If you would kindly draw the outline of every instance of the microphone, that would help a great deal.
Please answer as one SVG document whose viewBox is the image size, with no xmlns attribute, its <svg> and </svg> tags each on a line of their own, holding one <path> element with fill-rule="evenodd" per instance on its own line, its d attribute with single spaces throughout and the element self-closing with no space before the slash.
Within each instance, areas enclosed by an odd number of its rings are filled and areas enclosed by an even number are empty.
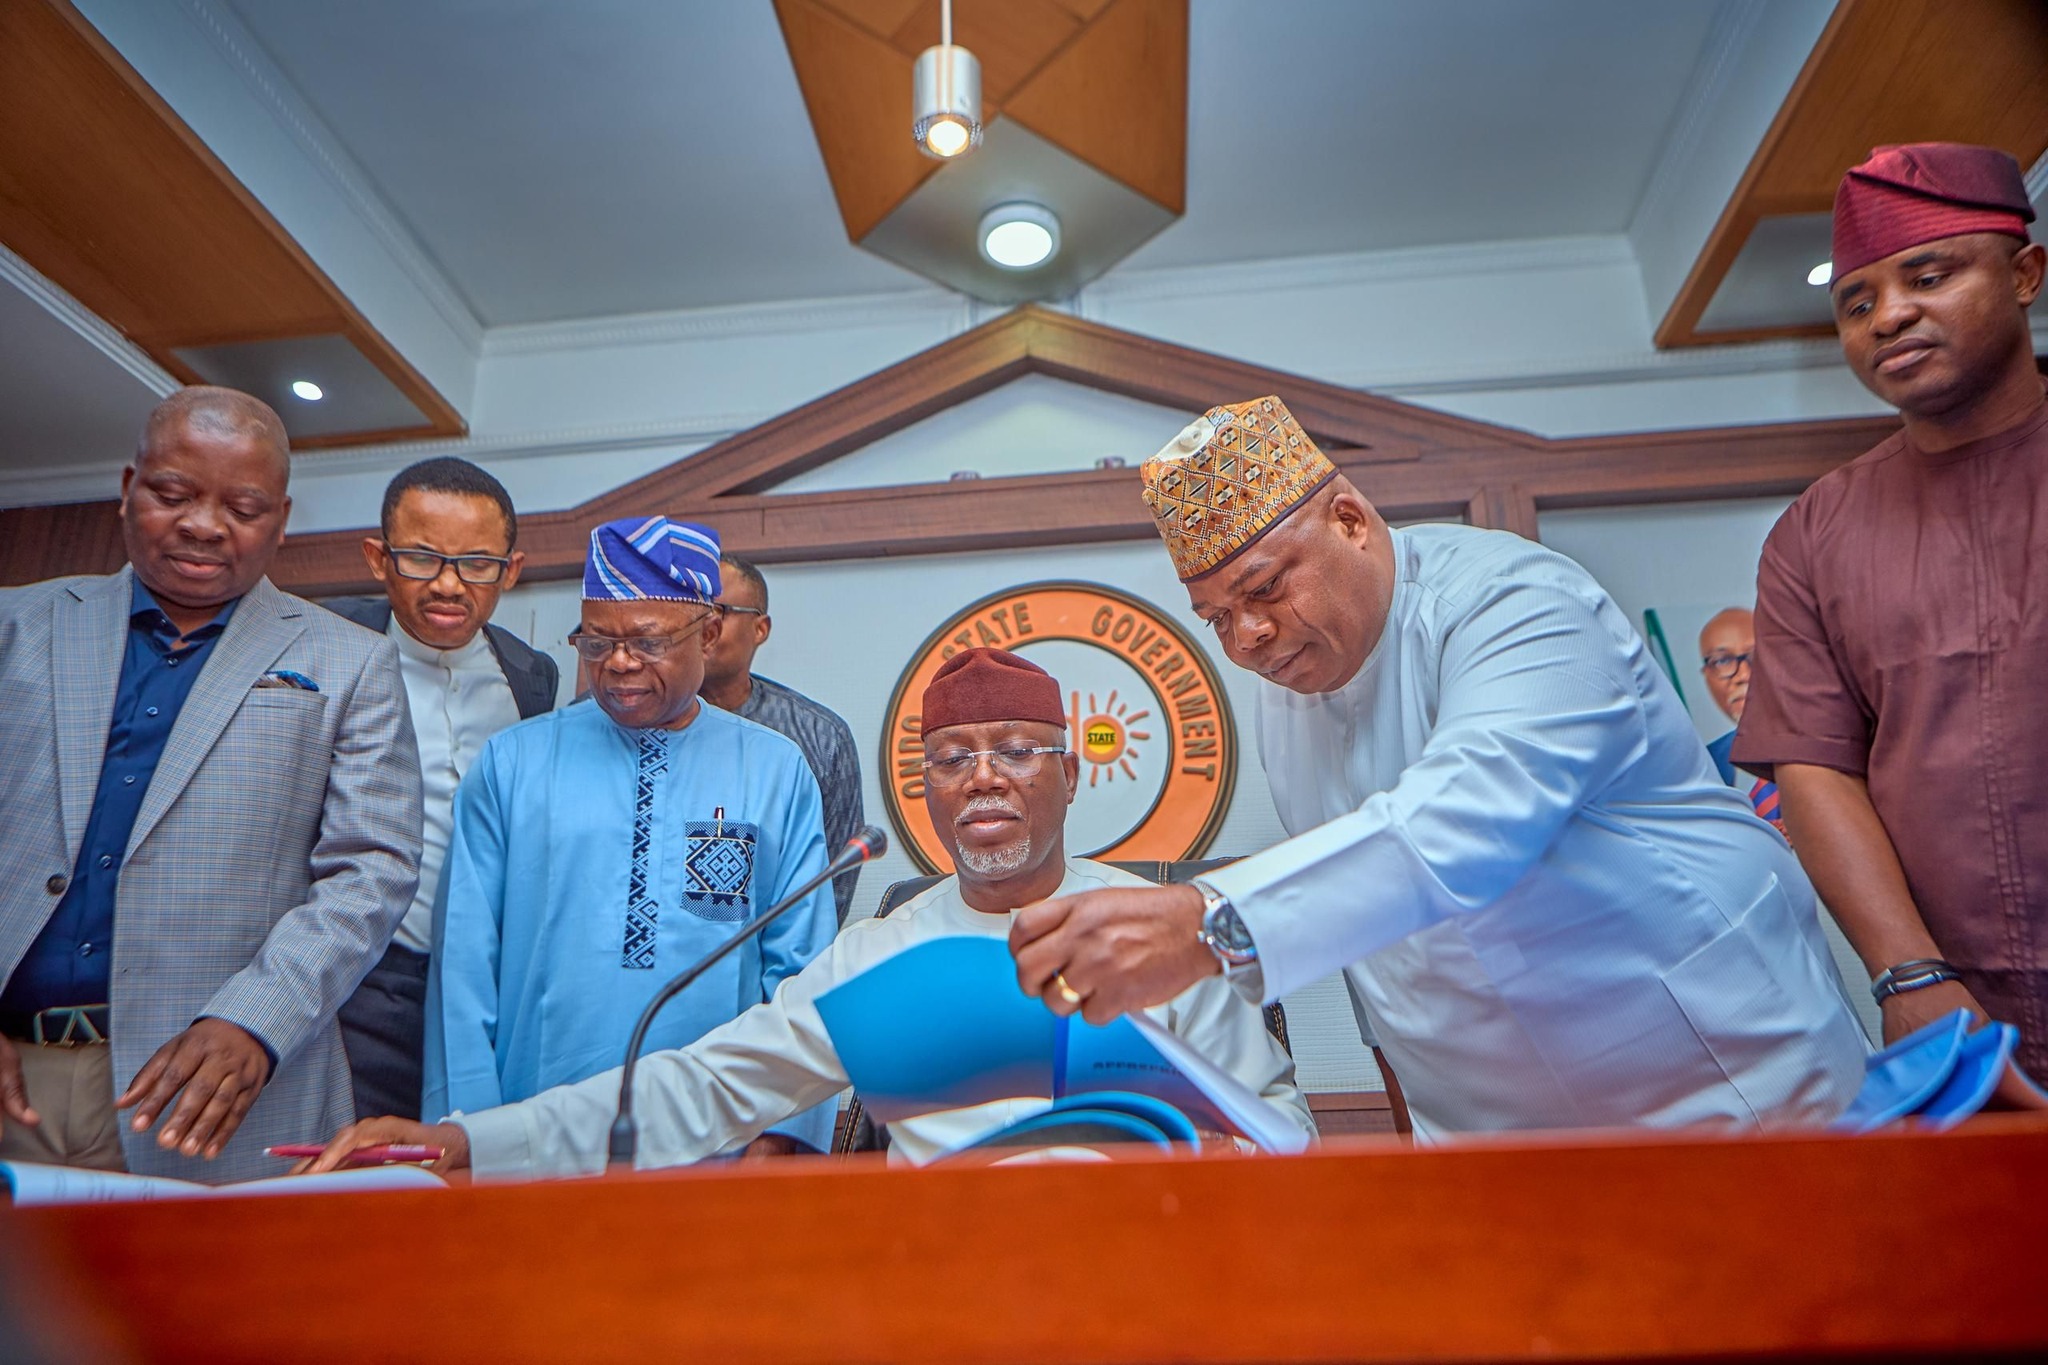
<svg viewBox="0 0 2048 1365">
<path fill-rule="evenodd" d="M 661 1008 L 737 947 L 759 934 L 763 929 L 826 882 L 883 854 L 889 845 L 886 833 L 876 826 L 863 826 L 827 866 L 774 906 L 752 920 L 736 934 L 666 984 L 652 998 L 637 1021 L 625 1052 L 617 1113 L 609 1134 L 608 1163 L 632 1165 L 637 1147 L 637 1129 L 633 1114 L 633 1074 L 648 1031 Z"/>
</svg>

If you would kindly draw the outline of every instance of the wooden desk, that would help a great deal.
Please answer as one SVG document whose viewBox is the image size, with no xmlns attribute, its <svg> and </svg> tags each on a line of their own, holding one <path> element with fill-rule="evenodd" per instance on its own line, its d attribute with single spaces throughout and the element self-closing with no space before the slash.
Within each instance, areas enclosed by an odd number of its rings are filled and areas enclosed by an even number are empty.
<svg viewBox="0 0 2048 1365">
<path fill-rule="evenodd" d="M 2048 1121 L 1987 1119 L 1945 1136 L 1526 1140 L 1427 1150 L 1357 1139 L 1296 1159 L 1140 1158 L 1110 1164 L 911 1171 L 870 1162 L 796 1162 L 434 1192 L 8 1211 L 0 1232 L 46 1309 L 96 1326 L 137 1361 L 513 1362 L 1642 1360 L 1984 1357 L 2048 1352 Z"/>
</svg>

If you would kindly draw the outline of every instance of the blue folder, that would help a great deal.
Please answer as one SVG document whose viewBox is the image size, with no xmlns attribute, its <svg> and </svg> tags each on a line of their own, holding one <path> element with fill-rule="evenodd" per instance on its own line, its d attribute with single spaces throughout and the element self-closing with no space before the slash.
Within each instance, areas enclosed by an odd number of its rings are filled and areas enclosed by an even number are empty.
<svg viewBox="0 0 2048 1365">
<path fill-rule="evenodd" d="M 1269 1151 L 1298 1151 L 1307 1139 L 1258 1096 L 1224 1073 L 1210 1074 L 1201 1085 L 1167 1055 L 1175 1041 L 1170 1034 L 1156 1043 L 1128 1016 L 1097 1027 L 1078 1017 L 1059 1017 L 1017 988 L 1015 964 L 1003 939 L 959 936 L 930 940 L 889 958 L 820 995 L 815 1003 L 843 1067 L 870 1114 L 885 1123 L 932 1112 L 1032 1096 L 1053 1100 L 1112 1092 L 1137 1093 L 1180 1112 L 1182 1125 L 1247 1136 Z M 1183 1058 L 1184 1066 L 1202 1071 L 1201 1058 Z"/>
<path fill-rule="evenodd" d="M 2012 1025 L 1994 1022 L 1972 1030 L 1973 1016 L 1960 1009 L 1915 1031 L 1867 1059 L 1865 1083 L 1854 1101 L 1831 1126 L 1834 1131 L 1863 1134 L 1907 1118 L 1937 1131 L 1948 1129 L 1980 1111 L 2010 1076 L 2016 1083 L 2016 1091 L 2008 1091 L 2007 1100 L 2018 1107 L 2048 1109 L 2048 1096 L 2013 1063 L 2020 1032 Z"/>
<path fill-rule="evenodd" d="M 1871 1131 L 1916 1112 L 1939 1092 L 1956 1067 L 1971 1020 L 1967 1012 L 1959 1010 L 1904 1037 L 1866 1060 L 1866 1079 L 1856 1098 L 1831 1127 L 1837 1131 L 1856 1133 Z"/>
<path fill-rule="evenodd" d="M 1936 1094 L 1914 1112 L 1919 1123 L 1939 1129 L 1950 1128 L 1982 1109 L 2003 1076 L 2020 1036 L 2013 1025 L 1993 1022 L 1965 1036 L 1957 1062 Z"/>
</svg>

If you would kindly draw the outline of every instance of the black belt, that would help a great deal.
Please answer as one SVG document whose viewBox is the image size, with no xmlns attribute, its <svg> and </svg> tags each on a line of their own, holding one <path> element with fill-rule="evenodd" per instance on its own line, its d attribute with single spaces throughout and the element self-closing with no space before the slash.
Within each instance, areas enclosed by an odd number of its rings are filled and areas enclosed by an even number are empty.
<svg viewBox="0 0 2048 1365">
<path fill-rule="evenodd" d="M 34 1013 L 0 1009 L 0 1035 L 38 1045 L 77 1046 L 107 1042 L 110 1038 L 110 1006 L 105 1004 L 48 1008 Z"/>
</svg>

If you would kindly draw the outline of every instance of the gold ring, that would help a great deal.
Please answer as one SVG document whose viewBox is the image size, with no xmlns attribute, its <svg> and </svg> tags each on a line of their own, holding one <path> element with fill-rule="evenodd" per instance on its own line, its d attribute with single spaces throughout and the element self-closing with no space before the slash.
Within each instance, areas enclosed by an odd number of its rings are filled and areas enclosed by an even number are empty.
<svg viewBox="0 0 2048 1365">
<path fill-rule="evenodd" d="M 1065 979 L 1062 972 L 1055 975 L 1055 984 L 1063 1002 L 1068 1005 L 1079 1005 L 1084 999 L 1083 995 L 1072 988 Z"/>
</svg>

